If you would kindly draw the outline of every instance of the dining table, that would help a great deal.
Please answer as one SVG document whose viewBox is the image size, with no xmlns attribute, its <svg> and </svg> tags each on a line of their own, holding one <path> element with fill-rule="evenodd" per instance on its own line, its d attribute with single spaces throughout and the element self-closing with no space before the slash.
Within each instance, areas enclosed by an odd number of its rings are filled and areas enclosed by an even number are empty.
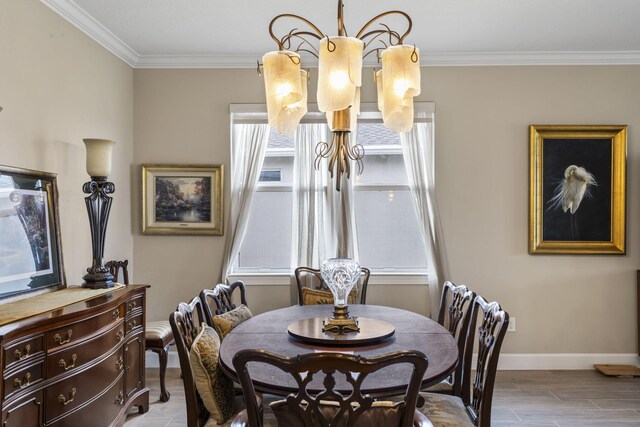
<svg viewBox="0 0 640 427">
<path fill-rule="evenodd" d="M 299 320 L 330 316 L 333 307 L 329 305 L 292 306 L 263 313 L 250 318 L 236 327 L 222 340 L 219 361 L 222 371 L 237 383 L 238 377 L 233 365 L 233 356 L 242 349 L 262 349 L 284 356 L 296 356 L 301 354 L 319 352 L 340 352 L 369 358 L 403 350 L 417 350 L 425 354 L 428 360 L 428 367 L 422 380 L 422 389 L 437 383 L 450 375 L 458 363 L 458 348 L 450 332 L 432 319 L 417 313 L 392 307 L 356 304 L 348 306 L 351 316 L 382 320 L 392 325 L 395 330 L 392 336 L 371 344 L 341 345 L 326 345 L 304 342 L 288 334 L 288 326 Z M 405 393 L 411 376 L 412 368 L 406 364 L 391 366 L 367 376 L 362 385 L 361 392 L 377 397 L 388 397 Z M 248 368 L 256 391 L 282 396 L 298 391 L 297 384 L 291 375 L 267 364 L 251 363 Z M 345 377 L 336 377 L 336 390 L 347 394 L 352 388 Z M 314 379 L 310 387 L 323 390 L 321 379 Z"/>
</svg>

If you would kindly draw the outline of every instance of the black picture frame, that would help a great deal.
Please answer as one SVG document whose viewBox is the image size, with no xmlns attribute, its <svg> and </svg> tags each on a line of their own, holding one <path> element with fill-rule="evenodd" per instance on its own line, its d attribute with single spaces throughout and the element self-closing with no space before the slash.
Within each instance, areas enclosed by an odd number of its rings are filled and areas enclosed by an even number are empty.
<svg viewBox="0 0 640 427">
<path fill-rule="evenodd" d="M 0 299 L 11 297 L 25 293 L 65 288 L 66 284 L 63 260 L 59 220 L 57 180 L 56 174 L 45 172 L 0 165 Z"/>
</svg>

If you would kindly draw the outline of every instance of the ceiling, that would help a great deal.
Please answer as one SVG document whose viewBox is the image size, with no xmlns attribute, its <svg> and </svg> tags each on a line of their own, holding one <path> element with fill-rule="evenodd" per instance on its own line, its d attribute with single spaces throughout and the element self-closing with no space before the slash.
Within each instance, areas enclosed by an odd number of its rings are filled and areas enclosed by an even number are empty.
<svg viewBox="0 0 640 427">
<path fill-rule="evenodd" d="M 640 0 L 396 0 L 392 2 L 380 0 L 345 0 L 345 24 L 349 34 L 355 34 L 368 19 L 391 8 L 405 11 L 412 17 L 414 26 L 406 42 L 415 44 L 421 49 L 423 65 L 611 64 L 640 64 Z M 280 13 L 294 13 L 308 19 L 330 36 L 336 33 L 337 1 L 262 0 L 40 0 L 133 67 L 142 68 L 183 67 L 253 67 L 264 52 L 277 49 L 268 32 L 269 21 Z M 298 21 L 281 25 L 279 35 L 302 26 Z M 385 19 L 395 29 L 400 29 L 402 21 Z"/>
</svg>

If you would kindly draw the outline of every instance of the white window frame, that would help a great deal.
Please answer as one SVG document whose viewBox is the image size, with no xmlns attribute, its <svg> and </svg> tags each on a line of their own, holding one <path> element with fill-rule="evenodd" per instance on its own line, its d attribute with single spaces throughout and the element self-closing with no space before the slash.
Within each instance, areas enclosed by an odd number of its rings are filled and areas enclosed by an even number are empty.
<svg viewBox="0 0 640 427">
<path fill-rule="evenodd" d="M 428 286 L 428 274 L 426 270 L 418 270 L 409 272 L 396 271 L 389 269 L 379 269 L 371 272 L 369 284 L 374 285 Z M 234 271 L 229 277 L 229 281 L 242 280 L 248 285 L 271 286 L 291 286 L 291 274 L 280 269 L 273 271 L 239 270 L 234 266 Z M 266 104 L 230 104 L 230 141 L 233 141 L 233 125 L 241 123 L 267 123 L 267 115 Z M 378 190 L 383 191 L 410 191 L 409 184 L 380 185 L 374 184 L 354 184 L 354 191 Z M 256 192 L 293 192 L 292 184 L 258 182 Z M 375 103 L 361 103 L 361 113 L 358 120 L 373 120 L 378 122 L 382 119 Z M 326 123 L 325 114 L 318 111 L 317 104 L 309 103 L 307 115 L 302 119 L 301 123 Z M 435 102 L 414 102 L 414 112 L 435 113 Z M 293 149 L 279 148 L 266 153 L 266 157 L 287 153 L 293 155 Z M 381 148 L 373 150 L 389 150 L 390 154 L 398 154 L 396 149 Z"/>
</svg>

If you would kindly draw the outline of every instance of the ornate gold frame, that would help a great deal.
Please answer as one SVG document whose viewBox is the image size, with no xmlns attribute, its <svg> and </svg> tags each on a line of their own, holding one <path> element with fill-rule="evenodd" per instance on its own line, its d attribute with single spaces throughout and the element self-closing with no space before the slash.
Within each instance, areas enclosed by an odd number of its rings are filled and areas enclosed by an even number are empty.
<svg viewBox="0 0 640 427">
<path fill-rule="evenodd" d="M 141 193 L 142 205 L 142 233 L 149 235 L 153 234 L 158 235 L 223 235 L 223 217 L 224 213 L 223 196 L 223 165 L 171 164 L 144 164 L 142 168 L 142 189 Z M 155 216 L 154 202 L 155 194 L 153 177 L 163 173 L 172 176 L 182 176 L 195 177 L 206 176 L 212 178 L 212 191 L 211 221 L 194 223 L 180 222 L 156 221 Z"/>
<path fill-rule="evenodd" d="M 617 254 L 621 255 L 626 253 L 625 237 L 626 233 L 626 159 L 627 125 L 595 125 L 591 126 L 571 125 L 531 125 L 529 129 L 530 139 L 530 180 L 529 223 L 529 254 Z M 552 241 L 543 239 L 543 221 L 545 209 L 543 198 L 543 159 L 544 141 L 551 138 L 562 139 L 610 139 L 612 143 L 611 188 L 611 235 L 610 241 Z"/>
</svg>

